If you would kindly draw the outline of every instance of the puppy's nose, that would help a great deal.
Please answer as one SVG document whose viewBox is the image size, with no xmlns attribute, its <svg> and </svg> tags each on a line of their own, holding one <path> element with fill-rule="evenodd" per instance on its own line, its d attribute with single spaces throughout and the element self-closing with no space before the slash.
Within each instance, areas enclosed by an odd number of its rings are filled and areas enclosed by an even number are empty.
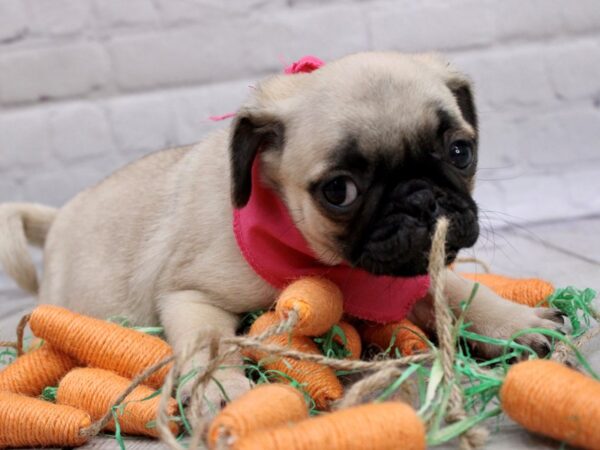
<svg viewBox="0 0 600 450">
<path fill-rule="evenodd" d="M 436 198 L 434 194 L 430 189 L 424 188 L 412 192 L 405 201 L 411 213 L 415 215 L 433 217 L 437 216 L 439 210 L 439 206 Z"/>
</svg>

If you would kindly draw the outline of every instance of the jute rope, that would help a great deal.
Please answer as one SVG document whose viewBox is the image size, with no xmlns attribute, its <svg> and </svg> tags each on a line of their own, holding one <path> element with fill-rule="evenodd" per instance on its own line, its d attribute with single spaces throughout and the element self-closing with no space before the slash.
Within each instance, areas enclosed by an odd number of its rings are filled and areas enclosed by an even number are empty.
<svg viewBox="0 0 600 450">
<path fill-rule="evenodd" d="M 17 356 L 21 356 L 24 352 L 24 332 L 31 315 L 26 313 L 20 320 L 18 324 L 16 329 L 16 333 L 17 341 L 0 341 L 0 347 L 6 347 L 13 348 L 17 351 Z"/>
<path fill-rule="evenodd" d="M 3 347 L 17 349 L 17 342 L 15 341 L 0 341 L 0 347 Z"/>
<path fill-rule="evenodd" d="M 446 257 L 445 246 L 449 223 L 445 217 L 438 220 L 433 238 L 429 261 L 429 271 L 434 302 L 435 325 L 440 352 L 440 358 L 443 371 L 443 380 L 450 390 L 446 420 L 451 423 L 467 418 L 463 403 L 463 395 L 459 380 L 456 376 L 454 366 L 455 356 L 454 319 L 445 294 L 445 279 Z M 468 450 L 482 447 L 487 437 L 487 431 L 480 427 L 475 427 L 466 431 L 460 438 L 461 449 Z"/>
<path fill-rule="evenodd" d="M 563 342 L 557 343 L 554 351 L 551 357 L 552 360 L 559 362 L 571 367 L 575 368 L 579 365 L 578 362 L 574 356 L 574 351 L 572 347 Z M 584 347 L 600 333 L 600 326 L 596 326 L 595 328 L 591 328 L 577 338 L 571 341 L 571 343 L 575 349 L 580 350 Z"/>
</svg>

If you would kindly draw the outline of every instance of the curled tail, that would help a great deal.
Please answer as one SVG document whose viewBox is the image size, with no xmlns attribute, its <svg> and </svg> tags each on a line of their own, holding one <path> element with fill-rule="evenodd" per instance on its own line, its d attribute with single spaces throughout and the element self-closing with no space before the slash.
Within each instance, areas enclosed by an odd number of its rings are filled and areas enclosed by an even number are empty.
<svg viewBox="0 0 600 450">
<path fill-rule="evenodd" d="M 37 294 L 39 286 L 36 269 L 28 249 L 28 243 L 41 247 L 43 246 L 48 232 L 57 214 L 57 209 L 37 204 L 23 203 L 0 204 L 0 263 L 8 275 L 12 277 L 21 288 L 33 294 Z"/>
</svg>

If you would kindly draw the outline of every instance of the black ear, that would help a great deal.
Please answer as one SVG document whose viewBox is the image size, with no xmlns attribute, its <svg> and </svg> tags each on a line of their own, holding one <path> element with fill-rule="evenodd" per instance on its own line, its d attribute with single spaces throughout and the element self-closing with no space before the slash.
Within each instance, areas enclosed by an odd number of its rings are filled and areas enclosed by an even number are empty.
<svg viewBox="0 0 600 450">
<path fill-rule="evenodd" d="M 478 120 L 471 87 L 470 83 L 466 80 L 459 80 L 461 81 L 449 83 L 449 87 L 457 101 L 459 107 L 463 117 L 472 127 L 476 132 L 478 128 Z"/>
<path fill-rule="evenodd" d="M 246 114 L 236 118 L 232 130 L 230 145 L 231 178 L 232 188 L 232 201 L 235 208 L 240 208 L 248 204 L 252 188 L 252 165 L 259 151 L 268 151 L 281 148 L 283 144 L 283 126 L 278 120 L 254 117 Z"/>
</svg>

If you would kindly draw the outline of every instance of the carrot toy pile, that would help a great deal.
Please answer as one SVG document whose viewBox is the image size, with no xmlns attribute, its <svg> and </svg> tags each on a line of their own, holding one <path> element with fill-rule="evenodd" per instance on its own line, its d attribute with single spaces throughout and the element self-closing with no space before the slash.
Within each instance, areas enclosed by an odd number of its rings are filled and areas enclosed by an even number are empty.
<svg viewBox="0 0 600 450">
<path fill-rule="evenodd" d="M 200 435 L 211 449 L 248 450 L 306 449 L 323 448 L 334 450 L 405 448 L 419 450 L 461 437 L 477 448 L 476 429 L 483 420 L 504 413 L 530 431 L 585 448 L 600 450 L 600 381 L 575 347 L 574 352 L 591 376 L 583 374 L 554 361 L 533 359 L 509 366 L 509 359 L 521 359 L 531 351 L 513 339 L 501 342 L 472 333 L 460 317 L 450 321 L 456 339 L 450 376 L 444 364 L 445 349 L 434 347 L 426 333 L 407 320 L 383 325 L 343 320 L 343 297 L 336 285 L 322 278 L 304 278 L 284 288 L 273 310 L 254 317 L 246 335 L 225 339 L 222 345 L 234 345 L 247 357 L 246 371 L 259 385 L 226 406 L 209 425 L 186 418 L 178 397 L 171 398 L 179 364 L 167 362 L 173 351 L 162 339 L 98 319 L 82 316 L 59 307 L 43 305 L 34 310 L 28 323 L 34 335 L 43 340 L 43 345 L 20 356 L 0 372 L 0 447 L 80 445 L 102 430 L 161 438 L 174 450 L 184 448 L 172 437 L 182 430 L 191 434 L 190 448 L 195 449 Z M 511 299 L 530 306 L 543 305 L 561 309 L 570 319 L 574 336 L 586 335 L 591 326 L 593 290 L 557 289 L 540 280 L 518 280 L 497 276 L 466 275 Z M 491 361 L 481 361 L 472 356 L 467 341 L 480 341 L 504 346 L 504 355 Z M 361 360 L 363 343 L 380 350 L 388 359 Z M 574 347 L 570 339 L 554 331 L 531 330 L 548 334 L 559 345 Z M 451 400 L 459 388 L 463 413 L 451 412 Z M 132 379 L 161 362 L 138 385 L 131 389 Z M 52 402 L 38 398 L 47 386 L 55 386 Z M 351 385 L 345 375 L 359 372 L 366 374 Z M 200 370 L 198 376 L 213 377 L 208 367 Z M 396 395 L 404 388 L 412 395 L 410 399 Z"/>
<path fill-rule="evenodd" d="M 104 321 L 80 315 L 56 306 L 40 305 L 30 315 L 29 324 L 33 333 L 44 341 L 40 347 L 22 355 L 0 372 L 0 424 L 9 426 L 0 426 L 0 447 L 41 446 L 74 446 L 83 444 L 91 437 L 104 429 L 114 431 L 117 424 L 123 432 L 157 437 L 156 430 L 149 425 L 156 417 L 158 410 L 157 388 L 161 386 L 169 366 L 165 365 L 157 370 L 123 398 L 120 411 L 111 409 L 133 378 L 171 355 L 171 348 L 161 339 Z M 58 384 L 55 404 L 39 398 L 44 388 Z M 172 399 L 168 405 L 170 416 L 176 416 L 178 407 Z M 179 426 L 174 422 L 169 422 L 172 433 L 177 433 Z"/>
</svg>

